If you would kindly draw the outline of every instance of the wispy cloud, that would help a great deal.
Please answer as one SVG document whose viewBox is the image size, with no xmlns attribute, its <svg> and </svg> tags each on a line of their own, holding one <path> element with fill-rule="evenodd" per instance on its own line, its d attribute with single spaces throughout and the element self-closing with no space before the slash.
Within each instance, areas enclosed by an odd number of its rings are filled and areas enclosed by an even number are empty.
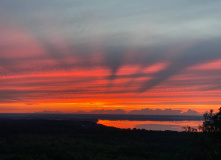
<svg viewBox="0 0 221 160">
<path fill-rule="evenodd" d="M 132 110 L 128 112 L 124 111 L 126 110 L 121 109 L 107 110 L 103 109 L 99 110 L 93 110 L 88 112 L 82 111 L 72 112 L 75 114 L 119 114 L 142 115 L 200 115 L 197 111 L 193 110 L 190 109 L 185 112 L 182 112 L 182 110 L 164 109 L 155 109 L 143 108 L 145 109 L 136 110 Z M 39 113 L 51 113 L 48 111 L 44 111 L 42 112 L 36 112 Z M 53 111 L 52 113 L 54 113 Z"/>
</svg>

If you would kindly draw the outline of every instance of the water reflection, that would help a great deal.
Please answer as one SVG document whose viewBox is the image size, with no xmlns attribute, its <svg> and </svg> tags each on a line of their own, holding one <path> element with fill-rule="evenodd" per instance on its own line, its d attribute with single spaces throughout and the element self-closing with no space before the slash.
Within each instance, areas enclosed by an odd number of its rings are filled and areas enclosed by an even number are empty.
<svg viewBox="0 0 221 160">
<path fill-rule="evenodd" d="M 106 126 L 109 126 L 124 129 L 130 128 L 131 129 L 135 128 L 139 129 L 154 130 L 159 130 L 163 131 L 167 130 L 178 131 L 183 131 L 182 127 L 185 126 L 189 125 L 190 126 L 197 129 L 199 125 L 200 125 L 204 122 L 202 121 L 139 121 L 121 120 L 100 120 L 99 119 L 98 124 L 102 124 Z"/>
</svg>

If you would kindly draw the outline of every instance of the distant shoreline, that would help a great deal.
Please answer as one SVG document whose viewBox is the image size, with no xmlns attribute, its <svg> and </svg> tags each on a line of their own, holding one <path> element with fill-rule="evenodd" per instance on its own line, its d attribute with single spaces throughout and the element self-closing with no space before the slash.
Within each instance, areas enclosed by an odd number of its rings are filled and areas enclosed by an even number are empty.
<svg viewBox="0 0 221 160">
<path fill-rule="evenodd" d="M 199 116 L 179 115 L 141 115 L 117 114 L 48 114 L 28 113 L 0 113 L 0 119 L 4 118 L 15 119 L 41 119 L 60 120 L 73 120 L 77 119 L 84 120 L 92 119 L 111 120 L 127 120 L 146 121 L 146 120 L 153 121 L 184 121 L 189 120 L 194 121 L 203 120 L 203 116 Z"/>
</svg>

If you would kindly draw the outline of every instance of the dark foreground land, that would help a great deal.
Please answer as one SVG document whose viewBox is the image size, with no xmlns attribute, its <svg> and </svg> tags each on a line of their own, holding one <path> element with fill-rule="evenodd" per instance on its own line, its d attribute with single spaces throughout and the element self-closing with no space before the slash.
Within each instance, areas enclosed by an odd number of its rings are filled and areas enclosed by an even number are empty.
<svg viewBox="0 0 221 160">
<path fill-rule="evenodd" d="M 205 153 L 203 153 L 191 144 L 191 133 L 167 131 L 156 131 L 121 129 L 96 124 L 96 120 L 84 120 L 80 119 L 70 120 L 59 120 L 37 119 L 14 119 L 0 118 L 0 160 L 148 160 L 192 160 L 205 159 Z"/>
</svg>

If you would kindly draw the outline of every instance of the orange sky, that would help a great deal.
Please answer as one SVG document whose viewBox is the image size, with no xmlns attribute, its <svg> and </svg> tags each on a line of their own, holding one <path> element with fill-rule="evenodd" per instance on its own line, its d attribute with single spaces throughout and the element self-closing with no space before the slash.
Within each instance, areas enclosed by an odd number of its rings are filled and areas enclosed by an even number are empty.
<svg viewBox="0 0 221 160">
<path fill-rule="evenodd" d="M 163 109 L 169 108 L 176 109 L 180 109 L 184 111 L 188 109 L 192 109 L 202 113 L 207 110 L 219 108 L 221 90 L 205 90 L 212 85 L 206 83 L 220 77 L 218 76 L 201 76 L 192 74 L 191 72 L 213 71 L 217 68 L 215 66 L 221 66 L 220 60 L 188 68 L 180 74 L 172 77 L 165 82 L 143 93 L 136 92 L 136 90 L 143 81 L 153 78 L 151 76 L 147 76 L 135 78 L 130 78 L 126 76 L 136 73 L 139 67 L 135 66 L 124 66 L 118 70 L 116 75 L 120 77 L 113 80 L 108 80 L 107 77 L 110 73 L 110 70 L 103 68 L 81 69 L 75 69 L 67 71 L 53 71 L 41 72 L 39 71 L 34 74 L 10 75 L 4 76 L 0 79 L 2 100 L 4 100 L 0 105 L 1 108 L 0 113 L 10 112 L 21 113 L 29 113 L 43 111 L 42 110 L 68 112 L 66 113 L 75 112 L 80 110 L 89 111 L 97 109 L 122 109 L 127 111 L 137 109 L 147 108 L 154 109 L 158 108 Z M 158 63 L 152 66 L 144 68 L 139 72 L 148 73 L 158 72 L 165 66 Z M 202 84 L 200 81 L 204 82 L 206 84 Z"/>
<path fill-rule="evenodd" d="M 65 113 L 70 113 L 80 111 L 89 112 L 93 110 L 110 110 L 121 109 L 126 111 L 146 109 L 166 109 L 181 110 L 185 112 L 189 109 L 195 110 L 201 114 L 210 109 L 217 110 L 221 105 L 221 37 L 218 29 L 220 24 L 214 20 L 218 17 L 207 14 L 209 5 L 202 5 L 198 12 L 194 8 L 195 17 L 190 17 L 188 21 L 182 11 L 192 11 L 191 7 L 186 9 L 183 5 L 176 4 L 180 12 L 171 13 L 166 9 L 159 8 L 153 4 L 151 14 L 146 13 L 148 5 L 142 5 L 135 10 L 130 8 L 130 3 L 125 4 L 126 9 L 122 11 L 120 7 L 107 6 L 101 2 L 97 6 L 81 4 L 76 8 L 75 4 L 70 4 L 65 0 L 61 6 L 57 3 L 49 4 L 45 2 L 38 3 L 28 2 L 15 3 L 0 2 L 0 113 L 29 113 L 47 111 L 57 111 Z"/>
<path fill-rule="evenodd" d="M 218 109 L 221 103 L 220 96 L 221 90 L 219 86 L 221 75 L 215 73 L 221 70 L 221 59 L 211 61 L 186 67 L 178 73 L 173 75 L 151 88 L 141 92 L 139 90 L 142 84 L 154 79 L 157 74 L 165 70 L 171 65 L 169 60 L 164 61 L 160 60 L 146 65 L 142 65 L 138 63 L 129 63 L 137 55 L 136 51 L 126 51 L 125 61 L 130 61 L 127 63 L 119 65 L 117 69 L 114 68 L 115 63 L 115 59 L 110 60 L 113 66 L 104 65 L 106 52 L 94 52 L 97 50 L 90 50 L 91 53 L 85 57 L 71 56 L 71 52 L 66 45 L 59 41 L 54 44 L 55 50 L 61 50 L 59 59 L 51 57 L 47 50 L 43 47 L 32 37 L 23 31 L 12 28 L 10 29 L 6 28 L 6 33 L 9 32 L 17 35 L 17 39 L 5 37 L 4 43 L 10 47 L 2 51 L 0 57 L 6 60 L 0 65 L 1 73 L 1 77 L 0 81 L 1 85 L 0 92 L 1 97 L 0 112 L 3 113 L 7 112 L 24 113 L 36 112 L 46 110 L 52 111 L 75 112 L 80 110 L 87 111 L 98 109 L 123 109 L 127 111 L 135 109 L 149 108 L 154 109 L 158 108 L 163 109 L 168 108 L 185 110 L 192 109 L 202 113 L 207 110 L 212 109 Z"/>
</svg>

